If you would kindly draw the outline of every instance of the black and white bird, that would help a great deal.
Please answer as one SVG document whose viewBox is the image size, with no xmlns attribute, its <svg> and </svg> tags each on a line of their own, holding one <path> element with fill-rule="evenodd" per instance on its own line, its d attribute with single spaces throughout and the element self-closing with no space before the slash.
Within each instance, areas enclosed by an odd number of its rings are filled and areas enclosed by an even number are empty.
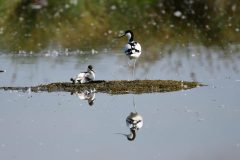
<svg viewBox="0 0 240 160">
<path fill-rule="evenodd" d="M 143 119 L 141 115 L 136 112 L 131 112 L 129 116 L 126 119 L 126 124 L 130 129 L 130 134 L 127 135 L 127 139 L 131 141 L 133 141 L 136 137 L 136 131 L 140 129 L 141 127 L 142 129 L 143 123 Z"/>
<path fill-rule="evenodd" d="M 92 65 L 89 65 L 87 70 L 86 72 L 82 72 L 77 75 L 74 77 L 69 80 L 71 80 L 73 84 L 78 83 L 85 83 L 95 80 L 95 71 L 94 73 Z"/>
<path fill-rule="evenodd" d="M 128 42 L 124 47 L 124 51 L 127 56 L 131 59 L 137 59 L 141 54 L 141 46 L 138 42 L 134 41 L 134 35 L 132 31 L 130 30 L 126 30 L 124 34 L 119 37 L 127 36 L 126 37 L 128 38 Z"/>
<path fill-rule="evenodd" d="M 132 31 L 130 30 L 126 30 L 128 31 L 125 31 L 123 35 L 119 36 L 119 38 L 122 37 L 126 36 L 128 38 L 128 42 L 129 43 L 125 44 L 124 49 L 125 54 L 130 58 L 131 61 L 133 59 L 134 60 L 133 73 L 133 78 L 134 76 L 135 68 L 135 64 L 137 59 L 141 54 L 141 46 L 138 42 L 134 41 L 134 35 Z"/>
</svg>

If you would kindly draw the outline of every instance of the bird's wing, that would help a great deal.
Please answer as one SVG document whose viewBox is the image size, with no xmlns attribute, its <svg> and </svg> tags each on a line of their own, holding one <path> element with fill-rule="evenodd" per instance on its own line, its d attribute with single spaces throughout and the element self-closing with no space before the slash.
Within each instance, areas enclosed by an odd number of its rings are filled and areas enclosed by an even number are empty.
<svg viewBox="0 0 240 160">
<path fill-rule="evenodd" d="M 95 77 L 94 73 L 86 73 L 85 76 L 86 79 L 89 80 L 94 80 L 95 78 Z"/>
<path fill-rule="evenodd" d="M 79 93 L 76 95 L 80 98 L 78 99 L 85 100 L 86 98 L 86 97 L 84 93 Z"/>
<path fill-rule="evenodd" d="M 76 76 L 77 81 L 78 80 L 83 79 L 84 78 L 86 73 L 84 72 L 82 72 L 80 73 Z"/>
<path fill-rule="evenodd" d="M 139 52 L 141 52 L 141 45 L 137 42 L 135 42 L 135 50 Z"/>
<path fill-rule="evenodd" d="M 128 55 L 132 53 L 132 48 L 130 44 L 128 44 L 130 43 L 126 44 L 124 48 L 124 52 Z"/>
</svg>

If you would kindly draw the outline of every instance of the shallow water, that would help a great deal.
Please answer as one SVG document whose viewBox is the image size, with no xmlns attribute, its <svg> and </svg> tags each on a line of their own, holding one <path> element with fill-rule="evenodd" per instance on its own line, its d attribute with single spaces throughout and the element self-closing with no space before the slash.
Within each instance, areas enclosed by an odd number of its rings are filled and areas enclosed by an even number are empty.
<svg viewBox="0 0 240 160">
<path fill-rule="evenodd" d="M 87 101 L 79 99 L 77 95 L 64 92 L 49 93 L 45 92 L 35 93 L 29 91 L 25 93 L 13 91 L 1 91 L 0 98 L 1 103 L 0 110 L 0 159 L 10 160 L 43 159 L 150 159 L 180 160 L 193 159 L 215 159 L 238 160 L 240 156 L 240 111 L 240 76 L 239 72 L 240 60 L 239 53 L 224 55 L 222 51 L 202 47 L 200 51 L 194 47 L 188 53 L 183 49 L 177 49 L 168 54 L 163 54 L 152 60 L 147 59 L 147 53 L 143 54 L 137 63 L 136 79 L 164 79 L 198 81 L 208 86 L 178 92 L 130 95 L 110 95 L 96 92 L 94 106 L 89 106 Z M 85 69 L 91 63 L 95 68 L 96 75 L 98 80 L 132 79 L 131 69 L 128 65 L 128 61 L 124 54 L 112 51 L 105 51 L 92 54 L 72 53 L 57 51 L 48 51 L 44 53 L 34 55 L 22 54 L 17 55 L 1 53 L 0 58 L 1 69 L 5 69 L 6 73 L 0 73 L 0 86 L 31 86 L 44 83 L 68 81 L 70 77 Z M 129 130 L 126 125 L 126 117 L 136 110 L 143 118 L 143 127 L 137 131 L 137 135 L 135 141 L 129 141 L 121 134 L 129 134 Z M 134 109 L 133 98 L 136 105 Z"/>
</svg>

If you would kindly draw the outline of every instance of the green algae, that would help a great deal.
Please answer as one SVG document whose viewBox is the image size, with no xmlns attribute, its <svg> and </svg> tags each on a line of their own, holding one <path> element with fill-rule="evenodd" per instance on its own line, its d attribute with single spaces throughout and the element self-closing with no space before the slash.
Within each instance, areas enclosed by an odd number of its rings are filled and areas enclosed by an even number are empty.
<svg viewBox="0 0 240 160">
<path fill-rule="evenodd" d="M 203 85 L 197 82 L 178 81 L 172 80 L 137 80 L 129 81 L 125 80 L 111 81 L 97 80 L 99 81 L 88 82 L 90 83 L 79 84 L 75 84 L 68 82 L 59 82 L 29 87 L 0 87 L 0 89 L 7 90 L 27 91 L 36 92 L 44 91 L 49 92 L 61 92 L 59 91 L 68 92 L 72 92 L 70 93 L 78 92 L 86 90 L 93 89 L 97 92 L 105 93 L 110 94 L 140 94 L 144 93 L 165 92 L 169 92 L 189 89 L 201 86 L 203 86 Z"/>
</svg>

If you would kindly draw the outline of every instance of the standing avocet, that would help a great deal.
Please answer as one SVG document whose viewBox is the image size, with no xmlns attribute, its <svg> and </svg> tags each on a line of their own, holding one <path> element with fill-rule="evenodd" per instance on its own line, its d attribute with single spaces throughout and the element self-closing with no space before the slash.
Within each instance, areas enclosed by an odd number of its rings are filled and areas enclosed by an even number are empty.
<svg viewBox="0 0 240 160">
<path fill-rule="evenodd" d="M 131 30 L 127 30 L 123 35 L 119 36 L 120 37 L 127 36 L 128 40 L 128 42 L 124 47 L 124 51 L 127 56 L 131 59 L 134 59 L 133 76 L 134 78 L 135 64 L 137 59 L 141 54 L 141 46 L 138 42 L 134 41 L 134 35 L 132 31 Z"/>
<path fill-rule="evenodd" d="M 95 80 L 95 71 L 94 73 L 92 65 L 89 65 L 87 70 L 86 72 L 82 72 L 77 75 L 69 80 L 73 81 L 71 82 L 74 84 L 78 82 L 79 83 L 84 83 L 89 82 Z"/>
</svg>

